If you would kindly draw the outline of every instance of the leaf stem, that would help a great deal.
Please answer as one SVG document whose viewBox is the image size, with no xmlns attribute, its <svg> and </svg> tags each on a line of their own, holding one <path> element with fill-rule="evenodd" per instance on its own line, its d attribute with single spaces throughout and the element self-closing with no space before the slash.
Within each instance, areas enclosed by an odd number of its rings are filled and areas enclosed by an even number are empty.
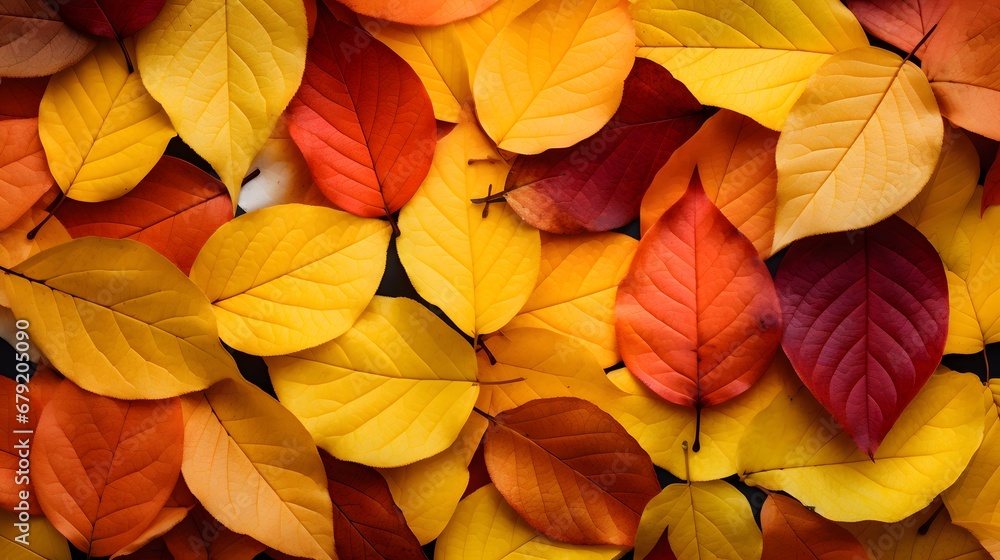
<svg viewBox="0 0 1000 560">
<path fill-rule="evenodd" d="M 393 216 L 384 200 L 383 201 L 383 206 L 385 213 L 385 215 L 392 229 L 392 236 L 397 238 L 400 236 L 400 232 L 396 218 Z"/>
<path fill-rule="evenodd" d="M 929 39 L 932 34 L 937 28 L 938 24 L 934 24 L 930 29 L 913 48 L 906 56 L 903 60 L 904 63 L 910 59 L 921 46 Z"/>
<path fill-rule="evenodd" d="M 990 370 L 989 361 L 985 344 L 982 352 L 985 366 L 985 370 L 986 382 L 988 383 L 990 379 Z"/>
<path fill-rule="evenodd" d="M 527 380 L 523 376 L 518 378 L 496 381 L 477 381 L 478 385 L 483 385 L 492 386 L 509 384 L 522 382 Z"/>
<path fill-rule="evenodd" d="M 495 417 L 483 411 L 477 407 L 473 407 L 473 411 L 477 413 L 485 418 L 489 421 L 493 423 L 497 423 Z"/>
<path fill-rule="evenodd" d="M 479 335 L 477 335 L 475 340 L 477 346 L 483 350 L 486 354 L 489 360 L 491 365 L 496 365 L 497 361 L 495 357 L 486 345 Z"/>
<path fill-rule="evenodd" d="M 944 504 L 942 502 L 934 512 L 918 529 L 918 534 L 922 536 L 927 534 L 933 522 L 938 516 L 944 508 Z"/>
<path fill-rule="evenodd" d="M 492 185 L 490 185 L 490 189 L 489 193 L 486 197 L 476 198 L 471 199 L 472 204 L 488 204 L 503 201 L 505 198 L 508 191 L 501 191 L 496 193 L 492 193 Z"/>
<path fill-rule="evenodd" d="M 257 168 L 247 174 L 243 179 L 241 183 L 241 187 L 245 186 L 246 184 L 259 176 L 261 172 L 259 168 Z"/>
<path fill-rule="evenodd" d="M 685 469 L 685 480 L 689 486 L 690 484 L 690 471 L 689 448 L 688 441 L 684 440 L 681 445 L 683 450 L 684 455 Z"/>
<path fill-rule="evenodd" d="M 32 240 L 36 237 L 40 230 L 55 214 L 67 198 L 61 190 L 55 202 L 47 209 L 47 214 L 43 220 L 28 232 L 26 236 L 28 240 Z"/>
<path fill-rule="evenodd" d="M 700 451 L 700 437 L 701 415 L 701 406 L 696 406 L 696 414 L 695 435 L 692 447 L 692 451 L 696 453 Z"/>
<path fill-rule="evenodd" d="M 115 33 L 115 37 L 121 50 L 124 55 L 129 75 L 135 71 L 132 61 L 125 44 L 123 39 L 116 30 Z"/>
</svg>

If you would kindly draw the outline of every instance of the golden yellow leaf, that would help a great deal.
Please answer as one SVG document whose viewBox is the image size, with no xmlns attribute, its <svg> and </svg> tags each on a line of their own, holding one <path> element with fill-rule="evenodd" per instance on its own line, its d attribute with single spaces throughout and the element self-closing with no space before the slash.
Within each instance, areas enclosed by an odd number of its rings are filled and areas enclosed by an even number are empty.
<svg viewBox="0 0 1000 560">
<path fill-rule="evenodd" d="M 39 133 L 52 174 L 62 191 L 70 198 L 87 202 L 97 202 L 120 197 L 136 186 L 160 158 L 175 132 L 162 107 L 146 90 L 138 73 L 129 73 L 122 50 L 115 41 L 105 40 L 77 64 L 51 77 L 39 108 Z M 125 43 L 131 49 L 131 39 Z"/>
<path fill-rule="evenodd" d="M 451 446 L 438 454 L 405 466 L 378 470 L 387 481 L 395 503 L 401 510 L 408 525 L 421 544 L 426 544 L 437 538 L 449 522 L 470 481 L 469 465 L 488 425 L 488 421 L 482 415 L 472 414 Z"/>
<path fill-rule="evenodd" d="M 11 268 L 44 250 L 69 241 L 72 239 L 67 231 L 57 219 L 51 217 L 46 225 L 40 229 L 34 239 L 27 239 L 27 234 L 46 218 L 47 213 L 38 207 L 31 209 L 9 227 L 0 232 L 0 267 Z M 11 307 L 6 294 L 0 283 L 0 307 Z"/>
<path fill-rule="evenodd" d="M 326 474 L 319 454 L 309 434 L 293 415 L 267 394 L 243 380 L 227 379 L 198 394 L 185 396 L 183 400 L 186 412 L 182 473 L 192 493 L 213 517 L 234 532 L 248 535 L 266 545 L 288 554 L 320 560 L 335 558 L 333 535 L 333 506 L 327 490 Z"/>
<path fill-rule="evenodd" d="M 215 309 L 222 339 L 233 348 L 255 355 L 274 355 L 290 353 L 319 345 L 343 334 L 360 315 L 374 295 L 383 275 L 387 249 L 391 233 L 389 225 L 384 221 L 357 217 L 335 209 L 298 204 L 287 204 L 267 208 L 243 215 L 221 226 L 203 246 L 191 269 L 191 279 L 205 292 Z"/>
<path fill-rule="evenodd" d="M 990 555 L 976 541 L 972 534 L 951 522 L 947 511 L 939 511 L 940 503 L 936 500 L 927 507 L 915 514 L 895 523 L 883 523 L 872 521 L 840 524 L 853 533 L 867 550 L 869 557 L 879 560 L 990 560 Z"/>
<path fill-rule="evenodd" d="M 461 40 L 469 77 L 475 76 L 480 61 L 485 50 L 501 30 L 508 26 L 513 20 L 538 2 L 538 0 L 500 0 L 484 11 L 472 17 L 457 21 L 453 24 Z"/>
<path fill-rule="evenodd" d="M 638 56 L 661 63 L 704 104 L 726 108 L 747 115 L 768 128 L 780 130 L 794 103 L 802 93 L 810 76 L 834 53 L 868 45 L 868 40 L 861 26 L 850 11 L 837 0 L 781 0 L 764 3 L 752 3 L 741 0 L 636 0 L 631 7 L 639 47 Z"/>
<path fill-rule="evenodd" d="M 914 198 L 929 181 L 939 159 L 943 142 L 943 121 L 926 77 L 917 66 L 893 53 L 873 47 L 864 47 L 831 56 L 809 81 L 803 95 L 795 104 L 779 139 L 776 152 L 778 174 L 777 211 L 773 248 L 775 252 L 797 239 L 815 234 L 862 228 L 878 222 L 901 209 Z"/>
<path fill-rule="evenodd" d="M 272 382 L 280 401 L 298 417 L 312 434 L 317 444 L 337 458 L 379 467 L 401 466 L 439 453 L 453 443 L 472 410 L 479 392 L 474 352 L 468 342 L 421 304 L 409 299 L 376 296 L 350 329 L 327 344 L 291 355 L 267 359 Z"/>
<path fill-rule="evenodd" d="M 70 560 L 71 556 L 69 544 L 66 538 L 62 536 L 48 520 L 38 515 L 32 515 L 28 523 L 21 527 L 15 524 L 21 523 L 16 513 L 0 509 L 0 555 L 6 560 Z M 27 546 L 17 540 L 19 536 L 28 542 Z"/>
<path fill-rule="evenodd" d="M 219 342 L 214 314 L 207 299 L 197 287 L 164 257 L 145 245 L 135 241 L 86 237 L 53 247 L 2 273 L 15 316 L 30 321 L 32 338 L 55 368 L 79 386 L 91 392 L 120 399 L 160 399 L 200 390 L 229 375 L 238 375 L 234 361 Z"/>
<path fill-rule="evenodd" d="M 1000 555 L 1000 512 L 997 507 L 1000 500 L 1000 418 L 1000 380 L 991 379 L 985 389 L 985 430 L 982 444 L 959 479 L 943 493 L 943 499 L 954 524 L 969 530 L 994 557 Z"/>
<path fill-rule="evenodd" d="M 466 116 L 437 146 L 429 173 L 414 196 L 402 209 L 399 216 L 400 235 L 396 242 L 400 259 L 416 291 L 430 303 L 440 308 L 466 334 L 473 337 L 498 330 L 517 314 L 532 293 L 538 276 L 541 249 L 538 230 L 525 223 L 505 204 L 492 204 L 485 218 L 483 205 L 471 203 L 471 199 L 486 196 L 491 185 L 498 192 L 504 183 L 509 167 L 470 117 Z"/>
<path fill-rule="evenodd" d="M 719 481 L 673 484 L 669 485 L 650 501 L 643 513 L 636 538 L 635 559 L 640 560 L 646 557 L 656 544 L 665 530 L 671 548 L 678 560 L 760 560 L 763 543 L 761 533 L 755 522 L 750 506 L 745 496 L 728 483 Z"/>
<path fill-rule="evenodd" d="M 614 560 L 621 557 L 628 549 L 624 547 L 571 545 L 550 539 L 539 533 L 518 515 L 493 485 L 489 484 L 475 491 L 459 503 L 454 515 L 435 545 L 435 560 L 493 559 L 498 560 L 530 560 L 547 558 L 565 560 Z"/>
<path fill-rule="evenodd" d="M 904 411 L 885 438 L 872 459 L 860 450 L 807 391 L 800 391 L 791 399 L 779 396 L 752 421 L 738 449 L 738 469 L 747 484 L 787 492 L 829 519 L 837 521 L 854 521 L 869 519 L 891 523 L 903 519 L 925 507 L 935 496 L 954 482 L 965 468 L 983 437 L 983 410 L 981 385 L 975 375 L 948 373 L 934 374 Z"/>
<path fill-rule="evenodd" d="M 618 233 L 603 233 L 574 236 L 566 236 L 541 233 L 541 265 L 535 289 L 519 313 L 504 328 L 539 327 L 563 333 L 577 339 L 598 358 L 601 367 L 610 367 L 620 361 L 615 334 L 614 310 L 617 287 L 627 272 L 638 243 L 632 238 Z"/>
<path fill-rule="evenodd" d="M 305 66 L 307 26 L 304 4 L 297 0 L 168 0 L 156 19 L 140 32 L 137 39 L 138 68 L 148 90 L 162 105 L 181 138 L 213 166 L 228 189 L 235 206 L 242 181 L 252 161 L 271 133 L 279 117 L 299 87 Z"/>
<path fill-rule="evenodd" d="M 473 81 L 473 93 L 480 122 L 487 133 L 501 149 L 524 154 L 536 154 L 548 149 L 570 146 L 594 134 L 610 120 L 621 102 L 625 79 L 633 64 L 635 53 L 633 26 L 624 0 L 582 0 L 568 4 L 560 0 L 541 0 L 500 31 L 483 53 Z"/>
</svg>

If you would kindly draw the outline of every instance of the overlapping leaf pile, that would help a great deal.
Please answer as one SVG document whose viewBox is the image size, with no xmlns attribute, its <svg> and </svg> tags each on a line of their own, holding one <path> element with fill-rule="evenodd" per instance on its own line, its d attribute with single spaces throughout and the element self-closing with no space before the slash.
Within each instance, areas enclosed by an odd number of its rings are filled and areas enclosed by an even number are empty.
<svg viewBox="0 0 1000 560">
<path fill-rule="evenodd" d="M 0 0 L 0 330 L 3 361 L 0 467 L 0 557 L 12 558 L 250 559 L 263 552 L 273 558 L 598 559 L 973 559 L 1000 558 L 1000 384 L 957 369 L 1000 339 L 1000 182 L 1000 1 L 996 0 L 709 0 L 330 0 Z"/>
</svg>

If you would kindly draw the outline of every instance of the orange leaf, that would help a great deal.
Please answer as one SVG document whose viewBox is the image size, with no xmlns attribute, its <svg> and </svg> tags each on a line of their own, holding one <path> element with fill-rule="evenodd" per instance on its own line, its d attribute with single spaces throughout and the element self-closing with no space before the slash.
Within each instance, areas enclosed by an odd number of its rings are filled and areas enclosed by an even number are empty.
<svg viewBox="0 0 1000 560">
<path fill-rule="evenodd" d="M 660 487 L 650 457 L 621 425 L 595 405 L 578 398 L 561 397 L 532 401 L 497 415 L 486 431 L 484 449 L 487 468 L 497 488 L 511 506 L 534 528 L 552 539 L 572 544 L 602 544 L 632 546 L 641 514 L 648 501 L 659 493 Z"/>
<path fill-rule="evenodd" d="M 414 1 L 384 0 L 342 0 L 342 2 L 354 11 L 373 18 L 412 25 L 429 26 L 443 25 L 475 15 L 495 4 L 499 0 L 430 0 Z"/>
<path fill-rule="evenodd" d="M 792 498 L 779 494 L 770 494 L 764 503 L 760 514 L 763 533 L 763 549 L 762 560 L 783 560 L 789 558 L 800 560 L 855 560 L 867 558 L 865 549 L 851 532 L 808 509 Z"/>
<path fill-rule="evenodd" d="M 19 464 L 22 458 L 18 455 L 24 446 L 18 447 L 19 438 L 23 444 L 24 435 L 15 434 L 12 430 L 35 430 L 42 412 L 63 379 L 44 366 L 39 366 L 35 373 L 31 375 L 28 385 L 28 392 L 23 394 L 27 401 L 16 402 L 17 394 L 17 383 L 12 379 L 0 376 L 0 402 L 6 403 L 7 412 L 0 420 L 0 476 L 0 508 L 10 511 L 15 511 L 15 506 L 24 511 L 19 495 L 20 491 L 27 490 L 29 494 L 27 511 L 31 514 L 42 514 L 30 478 L 30 457 L 23 459 L 29 465 L 26 474 Z M 16 422 L 16 404 L 29 403 L 28 423 Z M 19 476 L 17 470 L 23 470 Z"/>
<path fill-rule="evenodd" d="M 198 502 L 185 484 L 183 477 L 179 477 L 173 491 L 162 508 L 144 532 L 131 543 L 114 555 L 112 559 L 128 555 L 131 560 L 133 554 L 162 537 L 187 517 L 189 512 Z"/>
<path fill-rule="evenodd" d="M 37 117 L 26 119 L 11 119 L 0 121 L 0 230 L 5 229 L 15 222 L 54 184 L 39 137 Z"/>
<path fill-rule="evenodd" d="M 248 536 L 233 532 L 205 511 L 201 505 L 197 505 L 189 512 L 188 516 L 162 537 L 167 548 L 175 560 L 249 560 L 266 549 L 266 546 Z"/>
<path fill-rule="evenodd" d="M 641 240 L 630 269 L 619 288 L 616 304 L 616 330 L 623 359 L 629 370 L 658 395 L 672 403 L 699 408 L 718 404 L 746 391 L 766 370 L 780 343 L 781 313 L 773 280 L 750 241 L 737 230 L 709 200 L 696 173 L 687 192 L 650 229 Z"/>
<path fill-rule="evenodd" d="M 940 19 L 953 0 L 847 0 L 847 5 L 868 32 L 906 52 L 913 50 Z"/>
<path fill-rule="evenodd" d="M 69 381 L 64 381 L 41 416 L 36 434 L 32 468 L 39 502 L 49 521 L 77 548 L 92 556 L 108 556 L 133 542 L 149 526 L 168 499 L 179 476 L 181 464 L 183 426 L 180 399 L 140 401 L 123 401 L 88 393 Z"/>
<path fill-rule="evenodd" d="M 136 240 L 149 246 L 166 257 L 187 274 L 201 248 L 214 231 L 233 217 L 232 204 L 224 184 L 193 165 L 182 160 L 167 156 L 162 158 L 135 188 L 122 197 L 104 202 L 93 203 L 67 200 L 60 208 L 56 216 L 74 238 L 89 236 Z"/>
<path fill-rule="evenodd" d="M 748 117 L 726 110 L 721 110 L 705 122 L 698 132 L 675 152 L 654 178 L 642 201 L 641 210 L 641 230 L 644 234 L 666 210 L 678 201 L 687 190 L 690 178 L 697 166 L 707 196 L 730 222 L 753 242 L 762 259 L 770 257 L 774 231 L 776 207 L 777 172 L 775 162 L 775 150 L 779 133 L 763 127 Z"/>
</svg>

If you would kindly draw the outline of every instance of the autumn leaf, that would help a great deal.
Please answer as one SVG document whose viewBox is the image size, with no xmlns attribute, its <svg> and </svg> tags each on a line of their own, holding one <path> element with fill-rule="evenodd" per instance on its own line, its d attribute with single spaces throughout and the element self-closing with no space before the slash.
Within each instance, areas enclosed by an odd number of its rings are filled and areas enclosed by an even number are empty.
<svg viewBox="0 0 1000 560">
<path fill-rule="evenodd" d="M 895 523 L 882 523 L 874 521 L 842 524 L 850 531 L 866 546 L 870 557 L 876 555 L 885 560 L 988 560 L 992 557 L 979 544 L 969 532 L 950 522 L 947 511 L 944 511 L 936 500 L 927 507 L 915 514 Z"/>
<path fill-rule="evenodd" d="M 774 130 L 781 130 L 792 106 L 805 89 L 807 80 L 832 54 L 869 45 L 864 31 L 847 8 L 835 0 L 800 2 L 793 0 L 775 0 L 766 4 L 748 4 L 740 0 L 718 0 L 711 2 L 692 0 L 636 0 L 630 7 L 635 23 L 639 56 L 662 64 L 703 103 L 739 112 Z"/>
<path fill-rule="evenodd" d="M 908 52 L 914 50 L 921 41 L 939 21 L 953 0 L 906 0 L 902 1 L 886 0 L 847 0 L 846 4 L 867 30 L 880 39 L 889 43 L 903 51 Z"/>
<path fill-rule="evenodd" d="M 48 520 L 40 516 L 32 516 L 28 526 L 30 531 L 29 544 L 25 546 L 15 539 L 23 534 L 17 525 L 19 521 L 16 513 L 0 509 L 0 552 L 6 560 L 71 560 L 71 555 L 69 543 L 55 528 Z"/>
<path fill-rule="evenodd" d="M 1000 99 L 1000 80 L 995 53 L 997 45 L 996 35 L 1000 25 L 1000 0 L 987 0 L 976 2 L 954 0 L 942 17 L 921 58 L 923 68 L 931 82 L 931 87 L 941 106 L 941 113 L 956 125 L 995 140 L 1000 140 L 1000 110 L 996 107 Z"/>
<path fill-rule="evenodd" d="M 127 555 L 131 555 L 167 534 L 184 520 L 189 518 L 190 511 L 197 505 L 197 501 L 185 484 L 182 477 L 179 477 L 173 491 L 154 519 L 136 539 L 112 556 L 112 560 Z"/>
<path fill-rule="evenodd" d="M 30 447 L 24 447 L 25 434 L 14 433 L 18 430 L 28 430 L 28 435 L 36 429 L 41 414 L 61 384 L 61 378 L 45 366 L 39 365 L 34 373 L 29 376 L 23 374 L 14 376 L 18 381 L 29 380 L 19 392 L 17 388 L 21 385 L 9 378 L 0 376 L 0 395 L 12 404 L 0 422 L 0 469 L 3 475 L 0 479 L 0 509 L 16 512 L 25 511 L 33 516 L 43 513 L 37 501 L 37 494 L 34 490 L 30 475 L 30 457 L 21 457 L 22 453 L 31 453 Z M 32 413 L 25 417 L 28 422 L 17 422 L 18 406 L 30 403 L 26 408 Z M 15 363 L 27 364 L 29 357 L 26 352 L 18 352 L 15 356 Z M 28 490 L 28 497 L 23 503 L 19 495 L 22 490 Z M 22 336 L 20 342 L 27 342 L 30 348 L 30 334 L 28 337 Z M 16 348 L 16 340 L 11 344 Z"/>
<path fill-rule="evenodd" d="M 771 277 L 750 241 L 733 227 L 706 196 L 696 173 L 686 194 L 643 236 L 628 274 L 619 288 L 616 306 L 616 329 L 623 359 L 629 370 L 661 397 L 673 403 L 698 408 L 715 405 L 746 391 L 766 371 L 780 340 L 781 314 Z"/>
<path fill-rule="evenodd" d="M 135 240 L 146 244 L 167 258 L 185 273 L 189 272 L 198 252 L 214 231 L 232 218 L 232 206 L 223 184 L 189 163 L 165 155 L 131 192 L 117 199 L 96 204 L 69 201 L 60 206 L 56 216 L 74 238 L 90 236 Z"/>
<path fill-rule="evenodd" d="M 758 124 L 748 117 L 722 109 L 710 118 L 687 142 L 675 151 L 653 179 L 642 200 L 640 215 L 642 233 L 648 231 L 660 216 L 683 196 L 689 186 L 689 179 L 697 167 L 706 194 L 732 224 L 753 243 L 762 259 L 770 257 L 775 224 L 777 176 L 774 153 L 778 138 L 777 133 Z"/>
<path fill-rule="evenodd" d="M 759 560 L 761 556 L 762 540 L 760 529 L 756 526 L 750 506 L 745 497 L 731 485 L 722 481 L 671 484 L 650 501 L 642 515 L 636 539 L 636 559 L 649 558 L 655 560 L 649 554 L 665 530 L 670 546 L 678 560 Z"/>
<path fill-rule="evenodd" d="M 50 75 L 71 66 L 85 56 L 94 46 L 94 41 L 68 27 L 61 19 L 53 6 L 44 0 L 1 0 L 0 5 L 0 27 L 6 30 L 0 45 L 0 77 L 36 77 Z"/>
<path fill-rule="evenodd" d="M 416 291 L 430 303 L 437 306 L 466 334 L 473 337 L 498 330 L 517 314 L 529 297 L 538 277 L 540 253 L 539 231 L 524 223 L 506 204 L 491 205 L 488 210 L 470 200 L 489 195 L 489 185 L 499 187 L 503 182 L 509 167 L 468 115 L 438 144 L 430 172 L 412 199 L 399 214 L 400 234 L 396 241 L 399 257 Z"/>
<path fill-rule="evenodd" d="M 13 118 L 37 118 L 39 105 L 50 77 L 45 76 L 37 78 L 6 78 L 0 79 L 0 98 L 4 99 L 4 105 L 0 110 L 0 121 Z"/>
<path fill-rule="evenodd" d="M 0 215 L 0 231 L 9 227 L 28 211 L 46 192 L 53 185 L 54 181 L 47 164 L 40 139 L 37 118 L 15 119 L 0 120 L 0 198 L 4 203 Z"/>
<path fill-rule="evenodd" d="M 53 525 L 79 549 L 92 556 L 109 556 L 132 542 L 153 520 L 168 498 L 180 474 L 183 426 L 180 402 L 177 398 L 157 401 L 121 401 L 89 393 L 66 381 L 61 384 L 39 420 L 34 448 L 32 452 L 35 487 L 40 505 Z M 128 510 L 129 516 L 119 515 Z"/>
<path fill-rule="evenodd" d="M 203 393 L 185 396 L 186 417 L 182 471 L 190 490 L 210 514 L 236 533 L 246 534 L 267 545 L 289 554 L 320 560 L 335 558 L 333 536 L 332 508 L 322 461 L 309 433 L 283 406 L 254 386 L 242 380 L 227 379 L 214 385 Z"/>
<path fill-rule="evenodd" d="M 452 560 L 470 558 L 496 558 L 500 559 L 535 558 L 558 558 L 566 560 L 614 560 L 622 556 L 626 548 L 617 546 L 568 544 L 543 536 L 517 514 L 493 485 L 487 485 L 468 496 L 459 505 L 451 521 L 437 542 L 435 549 L 435 560 Z"/>
<path fill-rule="evenodd" d="M 101 37 L 119 40 L 134 34 L 153 20 L 165 4 L 165 0 L 64 0 L 60 3 L 59 14 L 66 23 L 80 31 Z"/>
<path fill-rule="evenodd" d="M 176 526 L 162 537 L 169 558 L 176 560 L 241 559 L 251 559 L 268 548 L 264 545 L 247 536 L 231 531 L 205 511 L 201 505 L 196 505 L 187 516 Z"/>
<path fill-rule="evenodd" d="M 48 220 L 33 239 L 28 239 L 27 235 L 41 225 L 48 214 L 40 208 L 34 207 L 13 224 L 4 230 L 0 231 L 0 267 L 7 268 L 13 268 L 33 256 L 45 250 L 70 241 L 71 237 L 62 225 L 55 219 Z M 11 307 L 8 295 L 4 290 L 0 288 L 0 308 Z M 37 352 L 37 348 L 33 346 L 29 349 L 29 354 Z"/>
<path fill-rule="evenodd" d="M 238 206 L 247 212 L 282 204 L 297 203 L 331 207 L 335 207 L 331 201 L 325 197 L 316 185 L 306 162 L 299 149 L 291 138 L 287 128 L 286 119 L 282 118 L 249 167 L 258 171 L 258 175 L 242 185 Z"/>
<path fill-rule="evenodd" d="M 413 195 L 430 167 L 436 141 L 436 126 L 430 101 L 418 77 L 406 63 L 382 43 L 366 38 L 362 47 L 342 48 L 364 31 L 338 21 L 327 9 L 319 12 L 318 31 L 310 49 L 302 85 L 289 107 L 288 126 L 291 136 L 301 150 L 319 187 L 338 207 L 362 217 L 388 216 L 400 209 Z"/>
<path fill-rule="evenodd" d="M 146 90 L 138 74 L 128 72 L 123 52 L 115 42 L 106 40 L 79 63 L 51 78 L 41 102 L 38 122 L 40 138 L 53 176 L 68 198 L 88 202 L 96 202 L 120 197 L 135 187 L 160 158 L 175 131 L 162 107 Z M 130 49 L 132 43 L 130 39 L 124 44 Z"/>
<path fill-rule="evenodd" d="M 896 422 L 872 458 L 857 447 L 849 436 L 807 391 L 800 391 L 792 398 L 778 397 L 752 421 L 739 447 L 738 468 L 744 481 L 751 485 L 787 492 L 800 501 L 813 506 L 818 514 L 835 521 L 857 521 L 867 519 L 892 523 L 916 513 L 958 478 L 982 440 L 983 399 L 981 385 L 975 376 L 942 372 L 931 377 Z"/>
<path fill-rule="evenodd" d="M 454 27 L 461 39 L 462 45 L 462 52 L 467 65 L 469 77 L 474 78 L 483 54 L 496 36 L 520 15 L 536 4 L 538 0 L 499 0 L 487 9 L 474 16 L 454 22 Z"/>
<path fill-rule="evenodd" d="M 217 229 L 203 246 L 191 269 L 191 279 L 209 297 L 218 318 L 221 338 L 233 348 L 256 355 L 274 355 L 290 353 L 319 345 L 344 333 L 362 312 L 375 292 L 384 271 L 385 253 L 390 234 L 388 223 L 377 220 L 358 218 L 334 209 L 287 203 L 240 216 Z"/>
<path fill-rule="evenodd" d="M 995 159 L 986 176 L 983 184 L 984 188 L 984 193 L 982 199 L 980 212 L 981 216 L 985 213 L 986 208 L 1000 203 L 1000 166 Z"/>
<path fill-rule="evenodd" d="M 762 560 L 779 560 L 790 557 L 805 560 L 860 560 L 867 557 L 866 550 L 849 531 L 808 509 L 793 499 L 777 493 L 771 493 L 764 502 L 761 511 L 761 522 L 763 533 L 763 547 Z"/>
<path fill-rule="evenodd" d="M 624 1 L 618 0 L 585 0 L 565 5 L 562 0 L 542 0 L 516 18 L 495 37 L 484 52 L 475 74 L 473 89 L 477 115 L 484 130 L 500 149 L 523 154 L 537 154 L 547 149 L 568 147 L 597 132 L 612 118 L 622 99 L 624 81 L 632 66 L 635 52 L 632 21 Z M 539 62 L 534 59 L 540 51 L 550 53 L 552 58 Z"/>
<path fill-rule="evenodd" d="M 778 175 L 777 212 L 773 250 L 777 251 L 797 239 L 811 235 L 866 227 L 891 215 L 909 203 L 930 180 L 942 150 L 943 127 L 936 101 L 925 76 L 918 67 L 894 54 L 874 47 L 866 47 L 837 54 L 824 63 L 809 80 L 805 92 L 793 107 L 776 149 Z"/>
<path fill-rule="evenodd" d="M 181 138 L 213 166 L 228 189 L 234 205 L 238 199 L 240 185 L 253 159 L 273 130 L 279 116 L 299 87 L 305 63 L 307 25 L 303 3 L 295 0 L 212 0 L 195 4 L 190 0 L 168 0 L 159 15 L 137 37 L 137 65 L 144 84 L 153 98 L 160 102 Z"/>
<path fill-rule="evenodd" d="M 485 436 L 485 457 L 488 470 L 499 491 L 517 512 L 534 528 L 552 539 L 573 544 L 632 546 L 642 507 L 660 490 L 651 460 L 638 444 L 611 416 L 584 400 L 563 397 L 537 400 L 499 414 L 492 420 Z"/>
<path fill-rule="evenodd" d="M 498 0 L 433 0 L 422 3 L 400 3 L 389 0 L 345 0 L 343 3 L 352 10 L 370 17 L 393 22 L 398 22 L 410 25 L 433 26 L 441 25 L 472 16 L 488 8 Z"/>
<path fill-rule="evenodd" d="M 940 363 L 946 339 L 949 311 L 947 278 L 942 264 L 932 245 L 901 219 L 892 217 L 865 230 L 848 234 L 825 234 L 796 242 L 784 256 L 776 280 L 785 326 L 781 345 L 802 381 L 865 453 L 873 457 L 886 433 Z"/>
<path fill-rule="evenodd" d="M 584 347 L 594 353 L 602 367 L 610 367 L 621 361 L 614 329 L 614 306 L 618 285 L 625 276 L 637 245 L 634 239 L 625 235 L 614 233 L 589 234 L 569 237 L 542 233 L 540 267 L 537 283 L 528 300 L 517 314 L 504 327 L 506 334 L 511 329 L 525 327 L 544 328 L 565 334 L 581 342 Z"/>
</svg>

